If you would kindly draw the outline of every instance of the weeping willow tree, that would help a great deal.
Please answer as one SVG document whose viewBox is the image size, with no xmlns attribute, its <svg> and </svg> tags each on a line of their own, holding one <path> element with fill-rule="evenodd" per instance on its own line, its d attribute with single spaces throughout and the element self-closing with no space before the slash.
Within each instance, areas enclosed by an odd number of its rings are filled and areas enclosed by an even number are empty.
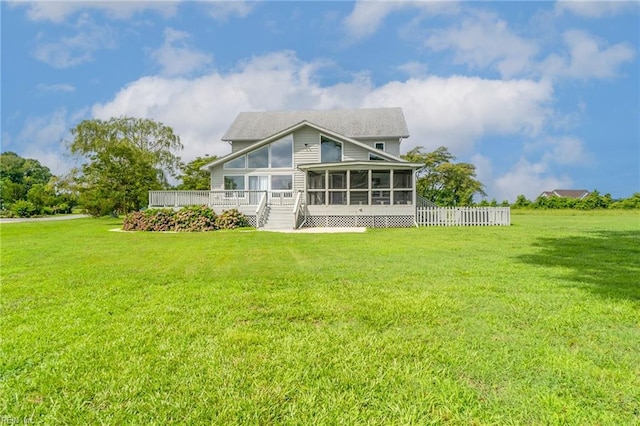
<svg viewBox="0 0 640 426">
<path fill-rule="evenodd" d="M 172 128 L 149 119 L 129 117 L 110 118 L 106 121 L 97 119 L 84 120 L 71 130 L 73 139 L 69 145 L 70 152 L 81 159 L 82 164 L 76 175 L 76 180 L 80 196 L 80 202 L 91 215 L 99 215 L 124 213 L 137 210 L 147 205 L 147 191 L 168 187 L 169 177 L 174 176 L 181 165 L 178 153 L 183 147 L 178 136 L 174 134 Z"/>
</svg>

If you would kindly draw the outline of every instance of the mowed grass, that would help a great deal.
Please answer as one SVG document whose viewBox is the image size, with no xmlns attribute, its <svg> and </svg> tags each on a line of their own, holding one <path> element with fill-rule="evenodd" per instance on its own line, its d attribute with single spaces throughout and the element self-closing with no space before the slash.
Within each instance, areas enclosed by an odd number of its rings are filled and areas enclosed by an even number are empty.
<svg viewBox="0 0 640 426">
<path fill-rule="evenodd" d="M 466 228 L 372 229 L 363 234 L 284 234 L 241 230 L 199 234 L 109 233 L 122 222 L 112 219 L 86 219 L 63 222 L 2 224 L 1 359 L 0 419 L 56 424 L 583 424 L 640 424 L 640 216 L 636 213 L 605 213 L 513 214 L 511 227 Z"/>
</svg>

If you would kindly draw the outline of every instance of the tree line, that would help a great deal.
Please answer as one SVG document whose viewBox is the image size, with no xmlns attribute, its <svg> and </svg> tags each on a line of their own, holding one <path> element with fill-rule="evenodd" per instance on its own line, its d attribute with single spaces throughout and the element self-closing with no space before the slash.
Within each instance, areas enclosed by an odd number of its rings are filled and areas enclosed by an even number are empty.
<svg viewBox="0 0 640 426">
<path fill-rule="evenodd" d="M 551 196 L 540 196 L 533 201 L 529 200 L 523 195 L 517 196 L 516 200 L 510 207 L 517 209 L 570 209 L 583 210 L 606 209 L 640 209 L 640 191 L 627 198 L 617 199 L 613 199 L 611 194 L 607 193 L 603 195 L 597 190 L 593 190 L 585 197 L 581 199 L 565 197 Z"/>
<path fill-rule="evenodd" d="M 49 169 L 36 160 L 23 158 L 12 152 L 0 153 L 0 215 L 27 216 L 45 214 L 68 213 L 77 205 L 93 216 L 126 214 L 147 207 L 149 190 L 173 189 L 184 190 L 206 190 L 210 188 L 210 175 L 199 168 L 217 158 L 204 156 L 184 164 L 178 154 L 183 147 L 179 137 L 170 127 L 152 120 L 132 117 L 120 117 L 107 120 L 92 119 L 82 121 L 71 130 L 72 139 L 68 146 L 70 152 L 81 164 L 64 177 L 54 176 Z M 401 157 L 405 160 L 423 165 L 417 170 L 416 193 L 440 206 L 498 206 L 497 202 L 484 199 L 478 203 L 473 200 L 477 197 L 486 197 L 485 186 L 477 179 L 475 165 L 457 161 L 445 146 L 429 152 L 418 146 Z M 589 196 L 582 200 L 553 197 L 541 197 L 532 202 L 521 194 L 512 205 L 505 200 L 499 205 L 517 208 L 571 208 L 584 209 L 607 208 L 640 208 L 640 192 L 624 200 L 613 200 L 609 194 L 602 195 L 594 190 Z M 171 180 L 180 182 L 173 187 Z"/>
</svg>

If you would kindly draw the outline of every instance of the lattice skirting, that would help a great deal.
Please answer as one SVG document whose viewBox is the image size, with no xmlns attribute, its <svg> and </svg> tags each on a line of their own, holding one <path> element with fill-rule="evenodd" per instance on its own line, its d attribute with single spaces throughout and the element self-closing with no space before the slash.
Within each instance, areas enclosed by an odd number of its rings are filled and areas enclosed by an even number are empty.
<svg viewBox="0 0 640 426">
<path fill-rule="evenodd" d="M 325 215 L 319 216 L 308 216 L 306 221 L 303 227 L 367 227 L 376 228 L 399 227 L 411 227 L 415 226 L 414 220 L 414 216 L 347 216 Z"/>
<path fill-rule="evenodd" d="M 245 215 L 246 218 L 248 222 L 251 227 L 256 227 L 256 216 L 254 215 Z"/>
</svg>

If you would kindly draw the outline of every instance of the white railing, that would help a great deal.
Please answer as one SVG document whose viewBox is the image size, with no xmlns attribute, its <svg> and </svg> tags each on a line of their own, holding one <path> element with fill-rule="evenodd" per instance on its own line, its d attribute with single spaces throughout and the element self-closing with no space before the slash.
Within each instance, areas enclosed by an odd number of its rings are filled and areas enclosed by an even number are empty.
<svg viewBox="0 0 640 426">
<path fill-rule="evenodd" d="M 289 205 L 293 206 L 295 203 L 294 191 L 289 190 L 283 191 L 243 190 L 216 190 L 212 191 L 202 190 L 169 190 L 167 191 L 149 191 L 149 207 L 182 207 L 194 205 L 206 205 L 210 207 L 216 207 L 231 208 L 241 206 L 258 206 L 266 193 L 266 198 L 265 203 L 273 205 Z"/>
<path fill-rule="evenodd" d="M 245 206 L 258 205 L 262 197 L 266 191 L 243 191 L 231 190 L 227 191 L 221 190 L 212 191 L 200 190 L 189 190 L 185 191 L 173 190 L 167 191 L 149 191 L 149 207 L 183 207 L 193 205 L 206 205 L 210 207 L 222 207 L 231 208 L 241 206 Z"/>
<path fill-rule="evenodd" d="M 510 207 L 418 207 L 416 210 L 416 223 L 420 226 L 510 226 Z"/>
<path fill-rule="evenodd" d="M 269 191 L 269 205 L 284 206 L 290 205 L 293 206 L 295 203 L 294 191 L 288 190 L 283 190 L 279 191 Z"/>
<path fill-rule="evenodd" d="M 437 206 L 434 202 L 423 197 L 419 195 L 416 195 L 416 204 L 418 208 L 425 207 L 437 207 Z"/>
<path fill-rule="evenodd" d="M 265 215 L 267 203 L 267 199 L 268 195 L 267 192 L 264 192 L 261 197 L 260 201 L 256 210 L 256 228 L 260 228 L 265 225 L 264 224 Z"/>
</svg>

